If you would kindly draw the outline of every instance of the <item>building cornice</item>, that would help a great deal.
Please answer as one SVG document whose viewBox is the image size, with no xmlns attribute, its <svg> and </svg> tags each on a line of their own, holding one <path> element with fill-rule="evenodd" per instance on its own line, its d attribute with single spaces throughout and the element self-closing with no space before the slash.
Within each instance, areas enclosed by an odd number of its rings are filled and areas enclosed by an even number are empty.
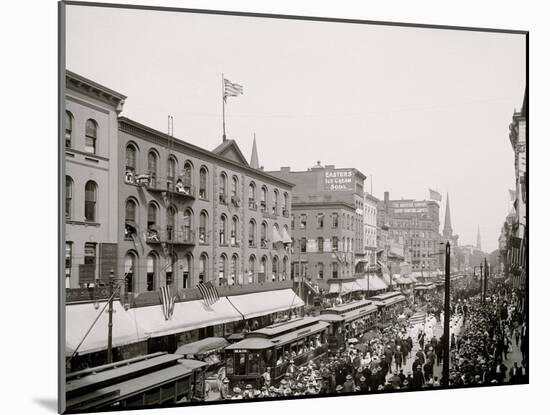
<svg viewBox="0 0 550 415">
<path fill-rule="evenodd" d="M 66 69 L 65 74 L 66 88 L 79 92 L 94 99 L 99 100 L 109 105 L 113 106 L 117 113 L 121 112 L 126 98 L 126 96 L 120 93 L 102 85 Z"/>
</svg>

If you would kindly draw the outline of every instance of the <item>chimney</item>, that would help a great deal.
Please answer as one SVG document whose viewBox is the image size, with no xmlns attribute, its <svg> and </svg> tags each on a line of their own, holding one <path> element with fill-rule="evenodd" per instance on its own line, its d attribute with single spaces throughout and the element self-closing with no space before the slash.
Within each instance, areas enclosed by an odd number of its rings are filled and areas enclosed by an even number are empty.
<svg viewBox="0 0 550 415">
<path fill-rule="evenodd" d="M 385 191 L 387 192 L 384 192 L 384 203 L 386 206 L 386 208 L 389 204 L 389 192 Z"/>
</svg>

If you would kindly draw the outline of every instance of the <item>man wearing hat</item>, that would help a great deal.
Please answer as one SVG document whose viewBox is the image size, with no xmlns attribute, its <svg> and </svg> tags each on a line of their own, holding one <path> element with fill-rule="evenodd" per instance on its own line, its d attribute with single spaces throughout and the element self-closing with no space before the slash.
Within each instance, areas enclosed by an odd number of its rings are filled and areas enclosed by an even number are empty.
<svg viewBox="0 0 550 415">
<path fill-rule="evenodd" d="M 231 398 L 231 400 L 238 400 L 243 399 L 242 392 L 242 390 L 238 387 L 234 387 L 233 390 L 233 395 Z"/>
<path fill-rule="evenodd" d="M 355 384 L 351 375 L 352 374 L 348 374 L 346 377 L 346 379 L 343 385 L 343 392 L 347 393 L 354 392 L 355 392 Z"/>
<path fill-rule="evenodd" d="M 337 394 L 341 394 L 343 390 L 343 386 L 341 385 L 337 385 L 335 390 Z"/>
<path fill-rule="evenodd" d="M 223 399 L 228 399 L 229 391 L 229 382 L 228 378 L 224 378 L 222 384 L 220 388 L 220 398 Z"/>
<path fill-rule="evenodd" d="M 245 387 L 245 391 L 243 393 L 243 399 L 250 399 L 254 397 L 253 392 L 254 392 L 253 388 L 251 384 L 247 384 Z"/>
</svg>

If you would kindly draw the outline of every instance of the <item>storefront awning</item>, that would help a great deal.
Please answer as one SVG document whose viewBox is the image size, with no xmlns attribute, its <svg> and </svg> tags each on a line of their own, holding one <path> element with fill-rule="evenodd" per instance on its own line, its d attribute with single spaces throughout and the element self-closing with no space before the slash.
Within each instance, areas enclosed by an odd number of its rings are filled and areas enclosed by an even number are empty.
<svg viewBox="0 0 550 415">
<path fill-rule="evenodd" d="M 375 274 L 365 274 L 364 278 L 358 278 L 356 281 L 359 285 L 363 291 L 376 291 L 383 290 L 387 289 L 388 285 L 379 277 Z"/>
<path fill-rule="evenodd" d="M 278 243 L 284 242 L 283 241 L 283 239 L 277 228 L 278 227 L 273 226 L 273 244 Z"/>
<path fill-rule="evenodd" d="M 220 297 L 218 301 L 208 307 L 200 300 L 175 303 L 172 317 L 168 320 L 165 319 L 162 307 L 162 305 L 134 308 L 137 322 L 143 329 L 145 333 L 151 337 L 156 337 L 185 332 L 201 328 L 242 320 L 242 316 L 231 304 L 226 297 Z"/>
<path fill-rule="evenodd" d="M 65 309 L 66 315 L 65 333 L 66 355 L 72 355 L 99 314 L 101 315 L 78 350 L 79 355 L 107 349 L 108 337 L 108 306 L 104 309 L 106 302 L 104 301 L 99 303 L 99 309 L 95 308 L 93 303 L 67 305 Z M 113 327 L 112 331 L 113 347 L 121 346 L 146 340 L 148 336 L 144 332 L 136 322 L 133 308 L 126 311 L 119 301 L 113 301 Z"/>
<path fill-rule="evenodd" d="M 303 300 L 295 294 L 292 289 L 278 290 L 231 296 L 228 299 L 234 307 L 243 315 L 245 319 L 253 318 L 283 311 L 287 311 L 294 308 L 304 306 Z"/>
<path fill-rule="evenodd" d="M 282 235 L 283 243 L 286 244 L 291 244 L 292 242 L 292 240 L 287 231 L 286 228 L 283 227 L 282 230 Z"/>
<path fill-rule="evenodd" d="M 346 294 L 357 291 L 361 291 L 364 289 L 355 281 L 347 281 L 343 282 L 329 282 L 329 294 L 333 293 Z"/>
</svg>

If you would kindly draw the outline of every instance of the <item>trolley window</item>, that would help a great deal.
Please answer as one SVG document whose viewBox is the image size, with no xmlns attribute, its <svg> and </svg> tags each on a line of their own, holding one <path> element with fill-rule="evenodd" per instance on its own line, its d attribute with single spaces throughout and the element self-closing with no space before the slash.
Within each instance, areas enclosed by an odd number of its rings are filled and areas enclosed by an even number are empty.
<svg viewBox="0 0 550 415">
<path fill-rule="evenodd" d="M 249 353 L 248 358 L 248 373 L 251 374 L 259 374 L 260 372 L 260 353 L 255 352 L 257 353 Z"/>
<path fill-rule="evenodd" d="M 234 358 L 234 375 L 245 375 L 246 373 L 246 353 L 235 353 Z"/>
</svg>

